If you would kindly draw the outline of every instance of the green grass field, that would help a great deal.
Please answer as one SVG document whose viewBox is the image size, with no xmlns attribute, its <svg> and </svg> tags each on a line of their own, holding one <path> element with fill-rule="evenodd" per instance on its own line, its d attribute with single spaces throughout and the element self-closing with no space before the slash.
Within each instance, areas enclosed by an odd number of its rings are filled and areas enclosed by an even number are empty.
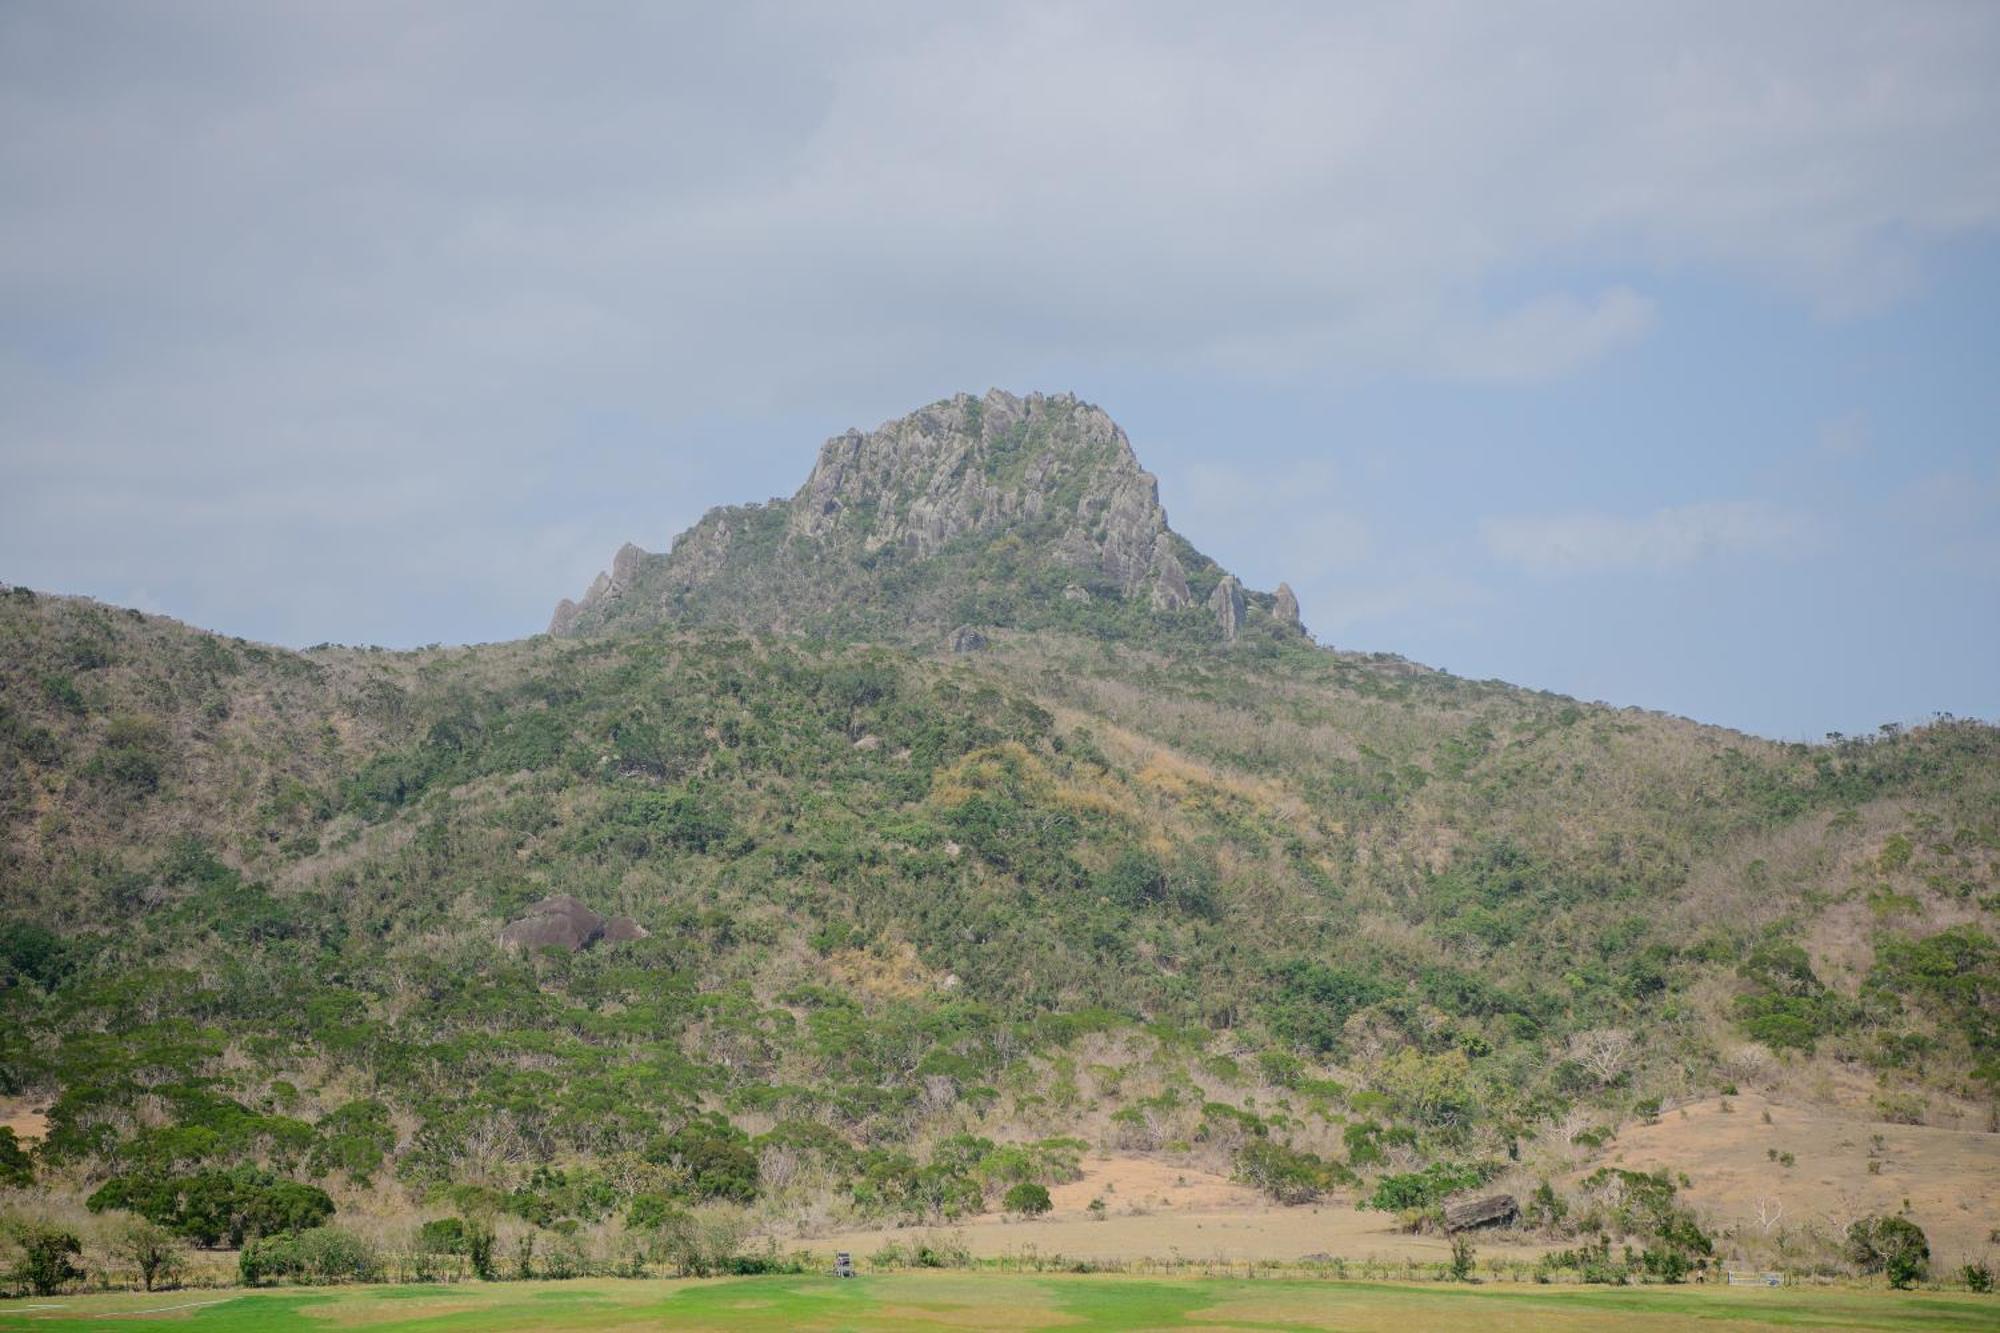
<svg viewBox="0 0 2000 1333">
<path fill-rule="evenodd" d="M 436 1330 L 795 1329 L 1118 1329 L 1397 1330 L 1474 1327 L 1484 1330 L 1714 1328 L 2000 1329 L 2000 1299 L 1964 1295 L 1833 1289 L 1454 1287 L 1237 1279 L 1020 1276 L 983 1274 L 894 1274 L 840 1282 L 824 1277 L 745 1278 L 698 1282 L 591 1280 L 586 1281 L 100 1296 L 21 1301 L 0 1306 L 0 1329 L 108 1329 L 155 1323 L 194 1333 L 259 1330 Z"/>
</svg>

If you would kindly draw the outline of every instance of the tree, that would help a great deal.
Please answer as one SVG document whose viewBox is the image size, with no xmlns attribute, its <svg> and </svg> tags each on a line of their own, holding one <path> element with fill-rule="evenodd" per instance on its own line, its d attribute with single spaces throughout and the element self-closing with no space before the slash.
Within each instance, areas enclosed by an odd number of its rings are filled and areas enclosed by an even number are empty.
<svg viewBox="0 0 2000 1333">
<path fill-rule="evenodd" d="M 1021 1182 L 1009 1189 L 1004 1197 L 1003 1202 L 1006 1209 L 1026 1217 L 1034 1217 L 1048 1212 L 1053 1204 L 1048 1190 L 1042 1184 L 1031 1182 Z"/>
<path fill-rule="evenodd" d="M 1914 1282 L 1928 1275 L 1930 1254 L 1927 1237 L 1919 1226 L 1904 1217 L 1878 1215 L 1860 1219 L 1851 1225 L 1847 1234 L 1848 1258 L 1865 1273 L 1883 1273 L 1893 1289 L 1906 1289 Z"/>
<path fill-rule="evenodd" d="M 8 1126 L 0 1126 L 0 1186 L 11 1187 L 25 1187 L 33 1183 L 33 1163 L 29 1153 L 19 1145 L 14 1130 Z"/>
<path fill-rule="evenodd" d="M 165 1227 L 146 1219 L 134 1217 L 115 1233 L 112 1244 L 114 1253 L 134 1264 L 140 1272 L 144 1289 L 149 1293 L 162 1283 L 170 1283 L 179 1275 L 184 1259 L 184 1251 L 178 1238 Z"/>
<path fill-rule="evenodd" d="M 1633 1041 L 1627 1032 L 1607 1028 L 1578 1033 L 1570 1041 L 1570 1058 L 1589 1071 L 1600 1086 L 1609 1086 L 1624 1072 L 1634 1053 Z"/>
<path fill-rule="evenodd" d="M 58 1226 L 39 1222 L 26 1221 L 16 1223 L 12 1229 L 22 1253 L 9 1274 L 10 1280 L 26 1286 L 35 1296 L 55 1295 L 65 1286 L 84 1277 L 84 1270 L 74 1261 L 81 1253 L 81 1243 L 75 1234 Z"/>
</svg>

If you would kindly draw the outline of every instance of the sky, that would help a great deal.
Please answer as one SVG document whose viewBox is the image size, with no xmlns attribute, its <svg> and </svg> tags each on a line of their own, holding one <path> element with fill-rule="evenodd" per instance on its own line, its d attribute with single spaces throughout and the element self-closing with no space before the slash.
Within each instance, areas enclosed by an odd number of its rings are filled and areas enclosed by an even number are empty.
<svg viewBox="0 0 2000 1333">
<path fill-rule="evenodd" d="M 235 4 L 12 0 L 0 22 L 0 581 L 96 597 L 278 644 L 475 642 L 532 634 L 629 539 L 658 551 L 709 506 L 792 493 L 824 438 L 965 390 L 1075 391 L 1124 425 L 1180 532 L 1256 587 L 1289 580 L 1321 642 L 1798 740 L 1951 714 L 2000 719 L 2000 5 L 1974 3 L 1358 4 Z"/>
</svg>

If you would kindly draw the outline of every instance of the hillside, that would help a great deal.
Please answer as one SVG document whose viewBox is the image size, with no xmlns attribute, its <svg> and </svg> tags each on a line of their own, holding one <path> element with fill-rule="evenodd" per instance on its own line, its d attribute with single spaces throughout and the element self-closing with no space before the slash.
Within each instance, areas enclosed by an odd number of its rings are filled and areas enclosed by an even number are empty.
<svg viewBox="0 0 2000 1333">
<path fill-rule="evenodd" d="M 1074 398 L 954 398 L 871 434 L 835 437 L 793 500 L 711 513 L 661 557 L 633 549 L 543 637 L 464 649 L 284 651 L 25 588 L 0 595 L 0 1111 L 46 1128 L 16 1197 L 147 1211 L 212 1244 L 272 1230 L 273 1191 L 309 1183 L 345 1218 L 496 1217 L 560 1243 L 615 1243 L 687 1207 L 780 1234 L 992 1212 L 1012 1184 L 1077 1180 L 1086 1154 L 1140 1156 L 1236 1179 L 1274 1199 L 1357 1198 L 1420 1208 L 1485 1179 L 1582 1191 L 1551 1241 L 1599 1224 L 1644 1238 L 1649 1221 L 1605 1214 L 1579 1182 L 1621 1131 L 1685 1102 L 1756 1093 L 1830 1117 L 1969 1131 L 1989 1145 L 2000 1127 L 2000 730 L 1964 720 L 1816 746 L 1789 745 L 1313 645 L 1287 593 L 1248 593 L 1171 529 L 1122 432 Z M 576 949 L 512 950 L 501 930 L 556 894 L 641 928 Z M 1837 1237 L 1799 1235 L 1800 1252 L 1825 1262 Z M 206 1233 L 191 1199 L 229 1197 Z"/>
</svg>

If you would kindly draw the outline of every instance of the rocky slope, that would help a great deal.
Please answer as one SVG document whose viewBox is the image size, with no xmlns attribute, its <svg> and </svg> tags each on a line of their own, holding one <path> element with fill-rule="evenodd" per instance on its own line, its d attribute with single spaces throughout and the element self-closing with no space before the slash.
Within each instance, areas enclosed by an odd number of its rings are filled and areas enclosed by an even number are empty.
<svg viewBox="0 0 2000 1333">
<path fill-rule="evenodd" d="M 1250 592 L 1172 530 L 1158 497 L 1157 480 L 1142 468 L 1124 432 L 1103 411 L 1068 395 L 1018 397 L 995 389 L 981 398 L 961 393 L 866 433 L 853 429 L 824 443 L 810 477 L 789 501 L 714 509 L 661 555 L 627 543 L 578 603 L 565 599 L 551 617 L 550 634 L 576 636 L 661 623 L 715 623 L 842 632 L 941 630 L 960 624 L 1039 626 L 1149 616 L 1171 629 L 1230 640 L 1247 631 L 1301 633 L 1296 599 L 1283 584 L 1274 594 Z"/>
</svg>

